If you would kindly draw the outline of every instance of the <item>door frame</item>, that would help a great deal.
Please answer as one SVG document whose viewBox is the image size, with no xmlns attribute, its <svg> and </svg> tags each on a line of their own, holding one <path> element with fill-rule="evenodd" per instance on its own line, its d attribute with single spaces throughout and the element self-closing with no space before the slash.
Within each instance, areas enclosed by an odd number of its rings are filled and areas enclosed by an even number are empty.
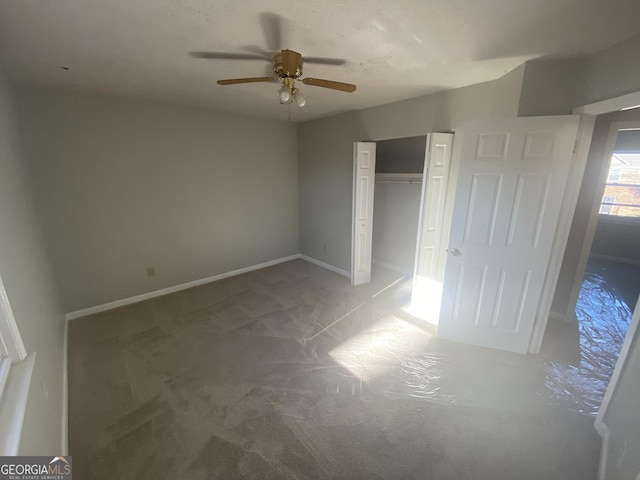
<svg viewBox="0 0 640 480">
<path fill-rule="evenodd" d="M 600 457 L 598 478 L 604 480 L 606 476 L 609 446 L 609 429 L 605 422 L 606 413 L 623 371 L 629 362 L 629 353 L 633 345 L 640 340 L 640 296 L 634 310 L 633 316 L 611 378 L 594 424 L 596 430 L 603 440 Z M 640 91 L 583 106 L 576 107 L 572 112 L 576 113 L 595 116 L 629 109 L 640 105 Z M 582 272 L 582 275 L 576 275 L 568 309 L 575 309 L 574 296 L 577 302 L 576 288 L 578 293 L 583 280 L 597 222 L 599 209 L 592 205 L 592 211 L 587 228 L 587 232 L 577 267 L 577 272 Z M 615 147 L 615 143 L 620 125 L 637 124 L 637 122 L 615 122 L 611 124 L 604 155 L 612 156 Z M 600 177 L 603 189 L 599 189 L 600 197 L 594 192 L 593 204 L 600 205 L 606 179 L 603 171 Z M 613 129 L 616 135 L 612 135 Z M 603 162 L 603 170 L 606 162 Z"/>
<path fill-rule="evenodd" d="M 536 314 L 536 318 L 528 351 L 530 353 L 540 353 L 544 336 L 551 311 L 551 308 L 570 231 L 572 220 L 575 210 L 591 143 L 595 120 L 594 116 L 581 115 L 579 128 L 570 167 L 570 174 L 567 182 L 552 246 L 548 269 L 544 279 L 543 288 L 539 307 Z"/>
<path fill-rule="evenodd" d="M 383 137 L 369 140 L 360 140 L 353 143 L 354 161 L 355 162 L 355 150 L 358 143 L 376 143 L 388 140 L 397 140 L 409 138 L 425 136 L 427 144 L 425 150 L 425 157 L 423 161 L 423 171 L 419 174 L 415 175 L 415 177 L 421 176 L 424 186 L 425 174 L 425 169 L 429 161 L 429 145 L 432 133 L 445 133 L 456 134 L 450 130 L 449 132 L 431 132 L 420 134 L 400 136 Z M 352 177 L 352 208 L 351 227 L 352 231 L 351 240 L 351 269 L 350 276 L 351 282 L 353 285 L 354 273 L 355 239 L 354 227 L 355 223 L 355 211 L 353 206 L 355 203 L 355 163 Z M 449 202 L 447 197 L 444 207 L 443 217 L 446 219 L 447 207 Z M 451 184 L 455 179 L 451 178 L 451 168 L 447 187 L 450 191 Z M 452 155 L 451 163 L 453 161 L 455 151 Z M 374 195 L 371 195 L 371 202 L 373 202 Z M 449 231 L 444 231 L 446 237 Z M 422 215 L 421 206 L 419 215 Z M 416 246 L 413 248 L 417 248 L 417 237 L 416 240 Z M 445 226 L 445 230 L 450 227 Z M 373 253 L 371 248 L 370 254 Z M 375 203 L 373 207 L 375 210 Z"/>
<path fill-rule="evenodd" d="M 603 154 L 603 158 L 596 188 L 593 192 L 591 211 L 588 221 L 584 240 L 577 265 L 570 296 L 567 305 L 564 316 L 566 317 L 575 311 L 579 294 L 584 278 L 599 218 L 599 209 L 606 184 L 606 176 L 610 162 L 604 159 L 610 159 L 614 152 L 619 130 L 630 128 L 640 128 L 640 120 L 628 121 L 611 122 Z"/>
<path fill-rule="evenodd" d="M 609 429 L 605 421 L 606 412 L 616 389 L 623 372 L 629 363 L 629 353 L 633 345 L 640 340 L 640 296 L 639 296 L 633 313 L 632 318 L 613 372 L 605 393 L 604 397 L 594 423 L 594 427 L 603 440 L 601 448 L 601 453 L 599 469 L 599 479 L 605 479 L 606 468 L 609 446 Z"/>
</svg>

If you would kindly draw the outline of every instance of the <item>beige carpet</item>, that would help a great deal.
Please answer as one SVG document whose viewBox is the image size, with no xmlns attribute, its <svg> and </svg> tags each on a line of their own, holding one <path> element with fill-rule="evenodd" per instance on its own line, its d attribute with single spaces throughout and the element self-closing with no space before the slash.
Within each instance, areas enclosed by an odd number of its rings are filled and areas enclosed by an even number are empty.
<svg viewBox="0 0 640 480">
<path fill-rule="evenodd" d="M 595 479 L 600 445 L 591 417 L 579 415 L 555 401 L 545 388 L 545 378 L 538 359 L 443 343 L 434 339 L 434 330 L 410 317 L 401 308 L 409 298 L 410 283 L 389 270 L 376 270 L 372 284 L 354 289 L 345 278 L 299 259 L 276 266 L 72 322 L 69 333 L 70 446 L 76 479 L 458 479 Z"/>
</svg>

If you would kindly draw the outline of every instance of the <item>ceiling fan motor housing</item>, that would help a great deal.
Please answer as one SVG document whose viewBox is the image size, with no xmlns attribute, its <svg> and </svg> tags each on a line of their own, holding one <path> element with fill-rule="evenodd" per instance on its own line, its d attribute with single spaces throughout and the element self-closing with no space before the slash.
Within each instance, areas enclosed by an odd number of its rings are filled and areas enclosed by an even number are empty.
<svg viewBox="0 0 640 480">
<path fill-rule="evenodd" d="M 303 63 L 301 54 L 291 50 L 283 50 L 279 53 L 273 56 L 274 73 L 281 78 L 290 78 L 297 79 L 302 75 L 303 71 L 302 67 Z"/>
</svg>

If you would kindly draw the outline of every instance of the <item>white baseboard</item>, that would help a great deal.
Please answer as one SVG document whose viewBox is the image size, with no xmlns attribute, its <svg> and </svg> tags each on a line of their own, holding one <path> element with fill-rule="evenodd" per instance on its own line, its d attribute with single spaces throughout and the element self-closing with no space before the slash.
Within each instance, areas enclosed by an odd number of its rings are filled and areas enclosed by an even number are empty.
<svg viewBox="0 0 640 480">
<path fill-rule="evenodd" d="M 598 480 L 606 480 L 606 469 L 608 457 L 609 444 L 610 440 L 610 433 L 608 428 L 605 424 L 598 420 L 596 420 L 594 424 L 596 431 L 601 435 L 602 441 L 600 457 L 598 473 Z"/>
<path fill-rule="evenodd" d="M 350 272 L 347 271 L 321 261 L 311 257 L 299 253 L 299 258 L 303 259 L 307 261 L 344 276 L 350 278 L 351 276 Z"/>
<path fill-rule="evenodd" d="M 182 284 L 153 291 L 127 298 L 67 313 L 66 318 L 67 321 L 129 305 L 202 285 L 215 281 L 264 268 L 295 259 L 304 258 L 310 262 L 319 264 L 318 262 L 305 257 L 298 254 L 293 255 L 246 267 Z M 336 271 L 334 267 L 324 264 L 325 268 Z"/>
<path fill-rule="evenodd" d="M 65 456 L 69 454 L 68 431 L 68 321 L 65 319 L 64 335 L 63 346 L 64 350 L 63 355 L 63 367 L 62 390 L 62 396 L 61 435 L 61 455 Z"/>
<path fill-rule="evenodd" d="M 374 264 L 402 274 L 405 275 L 413 276 L 413 272 L 412 271 L 408 271 L 398 266 L 385 262 L 373 259 L 372 260 L 372 264 Z"/>
</svg>

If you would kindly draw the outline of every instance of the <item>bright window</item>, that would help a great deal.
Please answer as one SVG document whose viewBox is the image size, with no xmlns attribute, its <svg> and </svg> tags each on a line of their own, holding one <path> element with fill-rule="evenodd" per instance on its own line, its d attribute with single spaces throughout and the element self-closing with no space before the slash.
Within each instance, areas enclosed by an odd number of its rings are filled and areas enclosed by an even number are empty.
<svg viewBox="0 0 640 480">
<path fill-rule="evenodd" d="M 599 213 L 605 215 L 624 217 L 640 217 L 640 153 L 614 153 L 611 160 L 607 181 Z"/>
</svg>

